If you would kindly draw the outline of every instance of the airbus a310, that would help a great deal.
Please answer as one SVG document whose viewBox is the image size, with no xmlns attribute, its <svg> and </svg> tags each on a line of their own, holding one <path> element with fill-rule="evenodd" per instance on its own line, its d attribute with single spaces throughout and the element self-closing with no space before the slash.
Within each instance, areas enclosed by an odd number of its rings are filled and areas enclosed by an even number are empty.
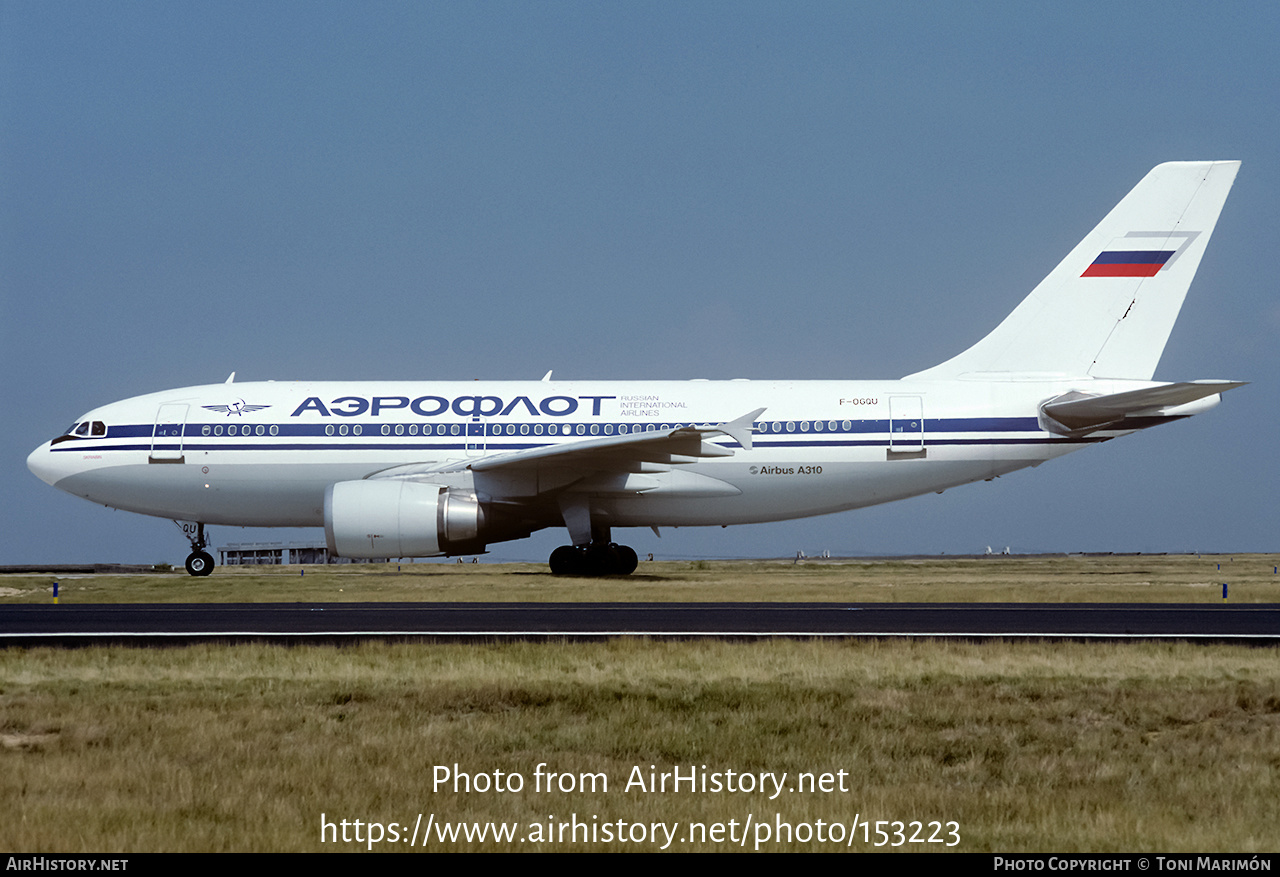
<svg viewBox="0 0 1280 877">
<path fill-rule="evenodd" d="M 1235 161 L 1165 163 L 1154 168 L 989 335 L 954 358 L 896 381 L 625 381 L 429 382 L 231 382 L 157 392 L 96 408 L 28 456 L 35 475 L 59 489 L 105 506 L 192 523 L 187 571 L 196 576 L 212 572 L 204 525 L 323 527 L 331 553 L 352 558 L 470 555 L 548 527 L 565 527 L 569 541 L 550 555 L 554 574 L 626 575 L 637 567 L 636 551 L 613 540 L 616 528 L 730 525 L 784 520 L 860 508 L 996 477 L 1094 444 L 1205 411 L 1240 381 L 1155 382 L 1151 378 L 1239 167 Z"/>
</svg>

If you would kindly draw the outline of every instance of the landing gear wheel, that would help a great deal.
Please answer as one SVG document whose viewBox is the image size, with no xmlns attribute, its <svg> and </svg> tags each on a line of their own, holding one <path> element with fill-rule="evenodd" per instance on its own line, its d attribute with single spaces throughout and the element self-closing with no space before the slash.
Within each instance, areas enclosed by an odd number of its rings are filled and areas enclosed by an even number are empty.
<svg viewBox="0 0 1280 877">
<path fill-rule="evenodd" d="M 205 532 L 205 524 L 198 522 L 194 524 L 188 522 L 174 521 L 189 541 L 191 546 L 191 554 L 186 558 L 185 567 L 190 576 L 207 576 L 212 572 L 215 564 L 212 556 L 205 551 L 208 544 Z"/>
<path fill-rule="evenodd" d="M 557 576 L 574 575 L 580 574 L 583 565 L 580 551 L 572 546 L 561 546 L 553 551 L 549 559 L 549 564 L 552 574 Z"/>
<path fill-rule="evenodd" d="M 638 566 L 638 557 L 631 547 L 610 543 L 594 543 L 589 546 L 562 546 L 554 550 L 549 559 L 550 570 L 554 576 L 592 576 L 596 577 L 620 575 L 630 575 Z"/>
<path fill-rule="evenodd" d="M 621 575 L 628 575 L 635 571 L 638 565 L 638 556 L 636 552 L 628 546 L 622 545 L 616 545 L 617 566 L 614 574 Z"/>
<path fill-rule="evenodd" d="M 203 551 L 197 551 L 188 556 L 185 563 L 185 567 L 188 573 L 192 576 L 208 576 L 212 572 L 215 565 L 214 560 L 211 555 Z"/>
</svg>

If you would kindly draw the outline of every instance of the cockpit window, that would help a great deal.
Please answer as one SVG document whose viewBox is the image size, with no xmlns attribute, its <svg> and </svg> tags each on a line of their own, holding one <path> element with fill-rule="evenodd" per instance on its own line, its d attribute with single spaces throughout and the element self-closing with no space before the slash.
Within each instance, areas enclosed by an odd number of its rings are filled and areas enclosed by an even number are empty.
<svg viewBox="0 0 1280 877">
<path fill-rule="evenodd" d="M 87 437 L 105 437 L 107 433 L 107 425 L 101 421 L 86 421 L 74 424 L 63 434 L 55 438 L 51 444 L 55 444 Z"/>
</svg>

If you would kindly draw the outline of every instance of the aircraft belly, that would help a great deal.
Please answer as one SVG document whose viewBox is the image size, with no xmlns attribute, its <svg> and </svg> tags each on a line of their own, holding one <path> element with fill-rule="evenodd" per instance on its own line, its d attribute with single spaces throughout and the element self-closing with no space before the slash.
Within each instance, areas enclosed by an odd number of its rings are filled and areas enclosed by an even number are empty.
<svg viewBox="0 0 1280 877">
<path fill-rule="evenodd" d="M 816 462 L 803 458 L 776 460 L 766 464 L 724 463 L 702 469 L 742 490 L 739 496 L 710 499 L 666 497 L 660 494 L 607 498 L 592 503 L 616 526 L 695 526 L 757 523 L 821 515 L 880 504 L 986 479 L 1032 465 L 1081 446 L 1026 445 L 998 451 L 947 447 L 929 448 L 926 458 L 889 459 L 883 447 L 855 462 Z"/>
</svg>

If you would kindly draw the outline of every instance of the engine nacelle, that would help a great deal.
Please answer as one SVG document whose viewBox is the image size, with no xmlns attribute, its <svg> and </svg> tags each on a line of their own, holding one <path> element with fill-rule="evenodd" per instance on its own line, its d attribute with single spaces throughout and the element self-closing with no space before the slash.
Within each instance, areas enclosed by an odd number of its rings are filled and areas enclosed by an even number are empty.
<svg viewBox="0 0 1280 877">
<path fill-rule="evenodd" d="M 331 554 L 348 558 L 415 557 L 437 556 L 448 553 L 450 544 L 475 542 L 484 524 L 484 508 L 474 493 L 456 491 L 442 485 L 388 479 L 340 482 L 329 486 L 325 493 L 324 522 L 327 544 Z"/>
</svg>

